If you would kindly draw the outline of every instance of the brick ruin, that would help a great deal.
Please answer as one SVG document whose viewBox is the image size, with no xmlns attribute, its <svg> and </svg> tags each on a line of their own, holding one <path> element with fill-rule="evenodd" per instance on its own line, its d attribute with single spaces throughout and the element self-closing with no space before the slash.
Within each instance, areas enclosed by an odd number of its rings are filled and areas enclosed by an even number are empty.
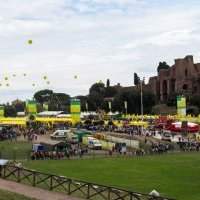
<svg viewBox="0 0 200 200">
<path fill-rule="evenodd" d="M 164 102 L 170 97 L 168 96 L 177 94 L 182 95 L 189 95 L 200 94 L 200 63 L 194 63 L 193 56 L 189 55 L 182 59 L 175 59 L 175 64 L 170 67 L 169 69 L 162 69 L 159 71 L 157 76 L 151 77 L 150 77 L 148 85 L 149 89 L 156 95 L 158 101 L 163 102 Z"/>
</svg>

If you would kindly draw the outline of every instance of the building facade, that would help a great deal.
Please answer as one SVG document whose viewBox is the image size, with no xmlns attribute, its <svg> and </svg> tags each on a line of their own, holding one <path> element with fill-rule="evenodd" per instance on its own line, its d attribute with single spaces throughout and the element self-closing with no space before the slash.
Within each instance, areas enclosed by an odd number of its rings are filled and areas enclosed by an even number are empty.
<svg viewBox="0 0 200 200">
<path fill-rule="evenodd" d="M 175 64 L 168 69 L 162 69 L 159 71 L 157 76 L 151 77 L 150 77 L 148 85 L 151 90 L 156 96 L 159 101 L 164 102 L 172 95 L 178 94 L 181 95 L 189 95 L 200 94 L 200 63 L 195 64 L 193 60 L 193 56 L 189 55 L 182 59 L 175 59 Z"/>
</svg>

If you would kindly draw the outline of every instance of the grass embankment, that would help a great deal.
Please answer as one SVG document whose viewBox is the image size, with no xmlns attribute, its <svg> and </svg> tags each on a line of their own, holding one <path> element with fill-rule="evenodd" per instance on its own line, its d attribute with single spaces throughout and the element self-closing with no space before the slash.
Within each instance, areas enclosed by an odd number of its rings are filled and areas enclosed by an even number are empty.
<svg viewBox="0 0 200 200">
<path fill-rule="evenodd" d="M 128 158 L 118 158 L 96 159 L 72 160 L 31 161 L 24 163 L 27 167 L 41 171 L 69 177 L 96 183 L 120 187 L 139 192 L 149 193 L 151 190 L 156 189 L 164 196 L 172 197 L 178 200 L 199 200 L 200 196 L 200 154 L 196 153 L 182 153 L 178 154 L 172 154 L 157 156 L 151 156 Z"/>
<path fill-rule="evenodd" d="M 30 152 L 32 148 L 32 144 L 30 142 L 16 141 L 18 142 L 12 141 L 1 141 L 0 144 L 0 157 L 4 159 L 10 159 L 12 160 L 19 159 L 17 160 L 24 159 L 30 158 Z"/>
</svg>

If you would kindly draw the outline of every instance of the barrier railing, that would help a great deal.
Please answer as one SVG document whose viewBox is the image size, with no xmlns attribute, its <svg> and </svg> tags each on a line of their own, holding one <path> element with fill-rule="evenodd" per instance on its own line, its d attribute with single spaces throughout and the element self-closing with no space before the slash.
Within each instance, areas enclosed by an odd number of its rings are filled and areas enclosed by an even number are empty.
<svg viewBox="0 0 200 200">
<path fill-rule="evenodd" d="M 125 190 L 120 188 L 107 186 L 78 180 L 73 179 L 62 176 L 53 175 L 24 168 L 11 165 L 7 165 L 2 168 L 1 173 L 1 178 L 14 181 L 21 183 L 30 185 L 32 186 L 59 192 L 63 192 L 67 194 L 67 195 L 71 195 L 86 199 L 111 200 L 174 200 L 174 199 L 163 197 L 156 197 L 149 195 L 131 191 Z"/>
</svg>

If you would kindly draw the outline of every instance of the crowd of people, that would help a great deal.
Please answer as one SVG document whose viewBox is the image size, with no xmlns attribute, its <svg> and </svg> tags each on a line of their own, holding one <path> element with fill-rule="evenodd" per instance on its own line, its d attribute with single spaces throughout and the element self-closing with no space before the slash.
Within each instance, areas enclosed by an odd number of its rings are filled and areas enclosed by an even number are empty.
<svg viewBox="0 0 200 200">
<path fill-rule="evenodd" d="M 115 153 L 126 155 L 128 150 L 133 155 L 140 156 L 148 154 L 148 153 L 153 154 L 159 154 L 166 153 L 169 151 L 174 149 L 174 143 L 155 140 L 156 141 L 149 140 L 147 143 L 146 138 L 152 138 L 156 133 L 162 134 L 163 130 L 159 130 L 154 127 L 151 127 L 141 130 L 141 127 L 133 126 L 128 126 L 128 125 L 120 127 L 116 126 L 111 122 L 106 125 L 102 124 L 79 124 L 78 128 L 84 128 L 88 130 L 93 130 L 90 132 L 98 132 L 100 133 L 105 132 L 109 132 L 119 134 L 122 136 L 128 136 L 132 137 L 134 136 L 141 137 L 145 138 L 144 144 L 148 145 L 149 149 L 144 148 L 136 149 L 129 149 L 125 151 L 121 148 L 115 149 L 111 151 L 108 151 L 108 155 L 112 155 Z M 25 127 L 27 128 L 19 127 L 2 127 L 0 130 L 0 140 L 4 140 L 4 139 L 12 141 L 16 141 L 19 136 L 25 140 L 30 142 L 37 141 L 39 135 L 48 135 L 54 131 L 55 129 L 59 129 L 61 127 L 56 127 L 50 128 L 46 126 L 40 126 L 34 127 Z M 54 151 L 32 152 L 31 155 L 31 159 L 35 160 L 40 159 L 60 159 L 69 158 L 75 156 L 81 157 L 88 152 L 88 148 L 86 146 L 84 149 L 76 146 L 71 145 L 66 151 Z M 177 142 L 179 150 L 184 151 L 199 151 L 200 147 L 200 143 L 196 141 L 190 140 L 186 141 Z M 67 126 L 63 126 L 62 129 L 66 129 L 70 127 Z"/>
</svg>

